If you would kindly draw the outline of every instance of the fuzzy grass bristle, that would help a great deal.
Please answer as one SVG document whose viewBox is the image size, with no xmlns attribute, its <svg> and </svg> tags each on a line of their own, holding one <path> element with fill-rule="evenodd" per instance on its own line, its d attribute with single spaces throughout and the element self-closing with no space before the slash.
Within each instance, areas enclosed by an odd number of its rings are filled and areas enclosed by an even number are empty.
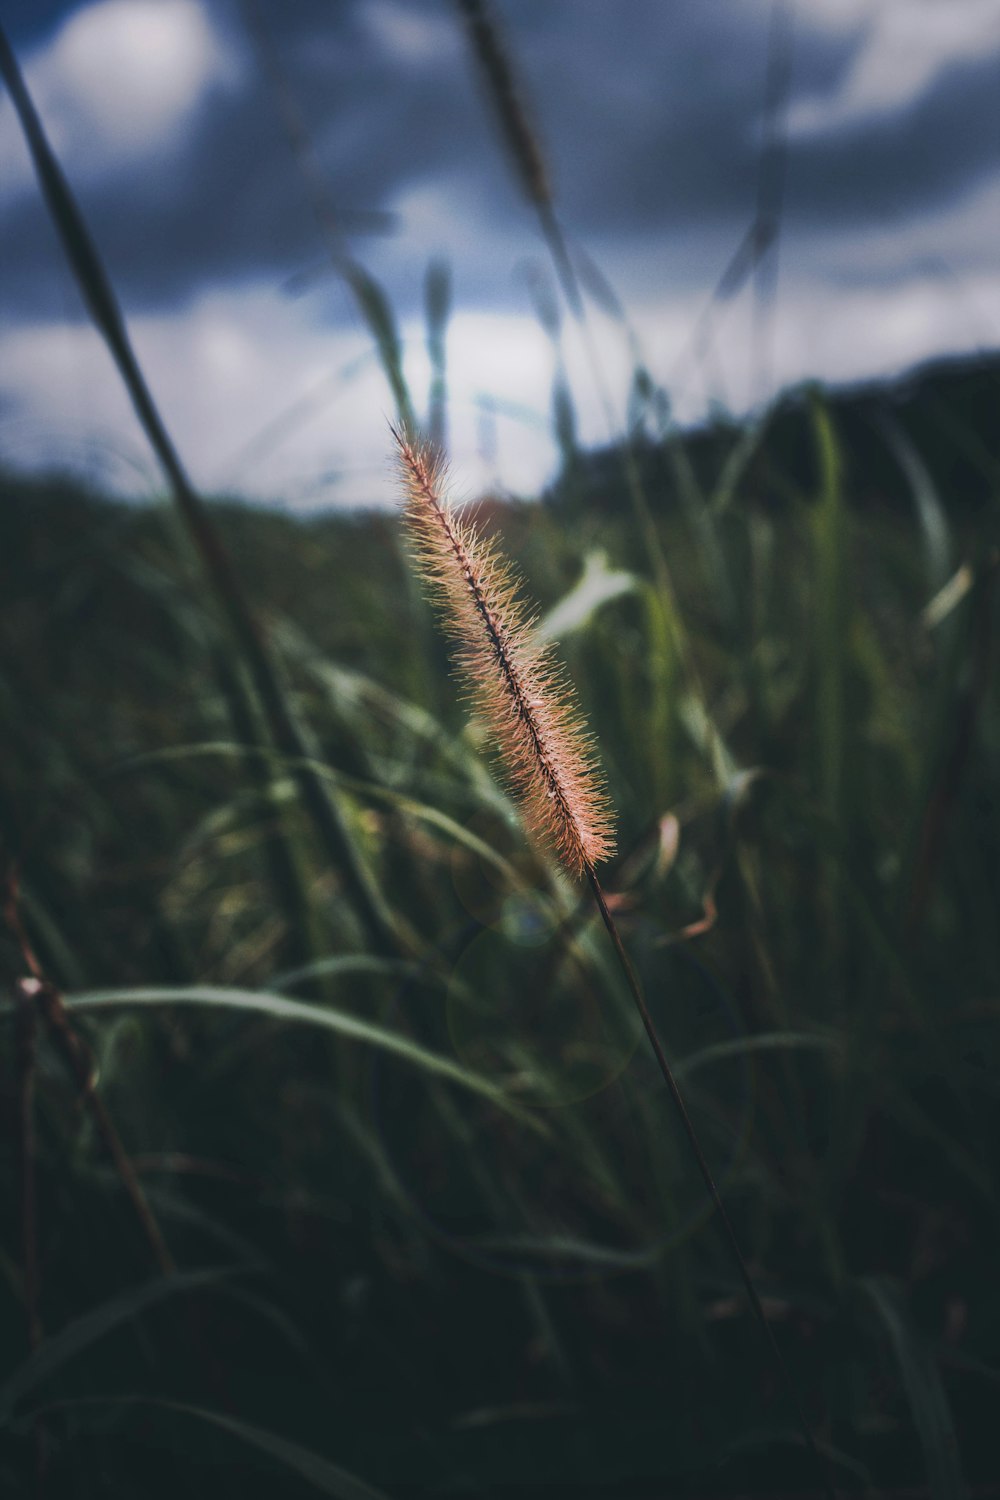
<svg viewBox="0 0 1000 1500">
<path fill-rule="evenodd" d="M 393 427 L 407 500 L 404 518 L 418 568 L 456 643 L 455 660 L 506 769 L 531 834 L 555 848 L 566 867 L 578 877 L 614 853 L 614 817 L 592 739 L 564 671 L 554 659 L 552 645 L 535 640 L 533 619 L 520 596 L 520 580 L 495 546 L 457 516 L 447 500 L 446 465 L 440 452 L 401 429 Z"/>
</svg>

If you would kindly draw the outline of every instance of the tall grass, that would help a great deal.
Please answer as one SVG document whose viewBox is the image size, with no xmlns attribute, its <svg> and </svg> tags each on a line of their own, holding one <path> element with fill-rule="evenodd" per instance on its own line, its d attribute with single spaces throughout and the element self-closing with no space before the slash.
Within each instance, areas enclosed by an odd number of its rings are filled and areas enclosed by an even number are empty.
<svg viewBox="0 0 1000 1500">
<path fill-rule="evenodd" d="M 393 430 L 407 497 L 406 521 L 414 542 L 417 567 L 439 601 L 450 634 L 458 643 L 458 662 L 480 715 L 491 731 L 499 756 L 520 795 L 528 830 L 550 841 L 571 873 L 588 881 L 653 1052 L 712 1203 L 722 1223 L 751 1306 L 765 1336 L 826 1493 L 832 1499 L 832 1485 L 743 1256 L 738 1241 L 595 869 L 613 854 L 614 821 L 596 749 L 562 675 L 553 663 L 551 639 L 537 639 L 517 581 L 498 551 L 461 522 L 444 496 L 444 464 L 440 453 L 410 434 Z"/>
<path fill-rule="evenodd" d="M 26 945 L 91 1060 L 76 1077 L 19 989 L 20 1044 L 4 1029 L 15 1145 L 4 1157 L 2 1326 L 11 1358 L 0 1379 L 1 1483 L 11 1494 L 307 1493 L 568 1491 L 803 1492 L 814 1480 L 801 1441 L 761 1363 L 730 1259 L 708 1228 L 703 1186 L 676 1141 L 656 1070 L 600 926 L 493 770 L 488 733 L 451 700 L 445 656 L 418 644 L 392 517 L 330 517 L 309 523 L 203 503 L 167 461 L 168 482 L 197 546 L 181 549 L 162 510 L 124 510 L 56 485 L 3 480 L 10 581 L 0 683 L 7 741 L 0 769 L 0 821 L 20 885 L 2 956 L 11 981 L 26 978 Z M 505 541 L 559 628 L 583 710 L 599 738 L 619 829 L 605 897 L 800 1396 L 844 1490 L 922 1488 L 942 1499 L 994 1481 L 992 1402 L 997 1382 L 998 870 L 997 463 L 965 385 L 941 378 L 887 424 L 818 392 L 742 431 L 656 435 L 578 458 L 572 489 L 504 516 Z M 162 458 L 174 449 L 144 391 L 111 290 L 6 49 L 3 58 L 68 255 Z M 127 1174 L 132 1173 L 179 1269 L 150 1281 Z M 429 292 L 438 428 L 445 427 L 441 280 Z M 98 1098 L 126 1157 L 109 1169 L 91 1098 Z M 897 507 L 862 503 L 887 465 L 897 479 Z M 632 386 L 658 405 L 637 361 Z"/>
</svg>

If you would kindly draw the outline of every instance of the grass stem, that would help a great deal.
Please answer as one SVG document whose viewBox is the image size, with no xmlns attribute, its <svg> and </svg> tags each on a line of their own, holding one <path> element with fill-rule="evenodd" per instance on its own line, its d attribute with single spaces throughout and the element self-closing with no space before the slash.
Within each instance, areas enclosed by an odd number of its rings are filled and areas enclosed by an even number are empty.
<svg viewBox="0 0 1000 1500">
<path fill-rule="evenodd" d="M 835 1494 L 827 1463 L 820 1453 L 785 1360 L 766 1315 L 738 1242 L 735 1230 L 700 1144 L 697 1134 L 646 1003 L 641 987 L 594 869 L 587 864 L 586 874 L 603 921 L 610 937 L 661 1072 L 681 1122 L 705 1185 L 722 1224 L 754 1314 L 759 1323 L 788 1396 L 793 1406 L 804 1441 L 815 1462 L 827 1500 L 834 1500 Z"/>
<path fill-rule="evenodd" d="M 32 1347 L 41 1340 L 41 1326 L 37 1316 L 37 1260 L 33 1104 L 34 1048 L 34 1017 L 41 1016 L 51 1039 L 76 1080 L 103 1145 L 118 1174 L 155 1261 L 164 1277 L 174 1273 L 175 1265 L 159 1225 L 111 1117 L 96 1088 L 96 1067 L 87 1043 L 73 1025 L 59 990 L 46 978 L 25 927 L 18 906 L 18 882 L 16 870 L 12 865 L 5 874 L 2 909 L 5 922 L 18 947 L 28 973 L 15 983 L 21 1075 L 22 1237 L 25 1270 L 25 1294 Z"/>
<path fill-rule="evenodd" d="M 60 993 L 48 982 L 33 977 L 20 980 L 20 987 L 26 1000 L 35 1002 L 51 1037 L 78 1085 L 101 1142 L 121 1181 L 156 1264 L 164 1276 L 175 1274 L 175 1264 L 157 1220 L 106 1106 L 96 1088 L 96 1071 L 90 1049 L 70 1020 Z"/>
<path fill-rule="evenodd" d="M 29 1354 L 33 1355 L 41 1344 L 44 1336 L 39 1312 L 38 1292 L 37 1181 L 36 1156 L 35 1089 L 37 1058 L 37 1013 L 30 997 L 23 992 L 21 984 L 14 985 L 15 1018 L 15 1066 L 17 1085 L 17 1111 L 22 1284 Z M 32 1423 L 36 1500 L 44 1500 L 46 1461 L 45 1433 L 41 1418 Z"/>
<path fill-rule="evenodd" d="M 33 161 L 42 194 L 94 324 L 105 341 L 148 440 L 162 468 L 172 494 L 245 661 L 277 748 L 303 762 L 309 759 L 306 740 L 290 706 L 275 663 L 230 558 L 202 500 L 190 480 L 154 400 L 132 346 L 124 318 L 98 250 L 48 140 L 6 35 L 0 26 L 0 73 L 8 88 Z M 339 871 L 370 943 L 381 954 L 396 954 L 404 944 L 393 917 L 375 880 L 354 846 L 340 808 L 315 771 L 303 763 L 294 772 L 301 797 L 333 865 Z"/>
</svg>

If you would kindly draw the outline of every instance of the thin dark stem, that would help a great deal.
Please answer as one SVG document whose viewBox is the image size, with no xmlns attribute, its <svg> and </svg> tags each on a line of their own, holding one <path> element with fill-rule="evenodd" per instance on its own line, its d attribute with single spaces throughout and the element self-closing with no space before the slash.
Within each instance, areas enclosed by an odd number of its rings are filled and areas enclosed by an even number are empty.
<svg viewBox="0 0 1000 1500">
<path fill-rule="evenodd" d="M 970 643 L 971 677 L 958 696 L 953 712 L 951 745 L 942 761 L 923 814 L 916 855 L 909 868 L 913 870 L 904 930 L 909 941 L 919 931 L 948 821 L 953 811 L 968 760 L 975 743 L 977 721 L 991 681 L 991 660 L 995 639 L 992 626 L 993 600 L 1000 578 L 1000 554 L 994 550 L 977 569 L 965 640 Z"/>
<path fill-rule="evenodd" d="M 370 943 L 378 952 L 396 954 L 403 945 L 401 935 L 374 878 L 353 847 L 341 809 L 313 768 L 305 736 L 287 701 L 278 670 L 240 580 L 204 502 L 192 484 L 159 411 L 135 353 L 108 273 L 47 137 L 5 33 L 0 26 L 0 75 L 6 84 L 33 160 L 41 192 L 94 324 L 105 341 L 149 443 L 158 460 L 179 511 L 246 662 L 276 746 L 299 762 L 293 772 L 302 801 L 320 834 L 332 864 L 339 870 Z"/>
<path fill-rule="evenodd" d="M 22 1049 L 27 1049 L 28 1025 L 26 1013 L 31 1011 L 30 1053 L 33 1068 L 35 1017 L 40 1017 L 77 1083 L 102 1142 L 117 1171 L 158 1266 L 164 1275 L 172 1274 L 175 1267 L 158 1222 L 148 1202 L 106 1106 L 95 1089 L 96 1068 L 88 1045 L 72 1024 L 59 990 L 47 979 L 22 919 L 18 903 L 18 879 L 15 867 L 6 870 L 2 893 L 2 917 L 17 945 L 29 975 L 18 980 L 15 987 Z M 23 1183 L 25 1226 L 23 1233 L 26 1271 L 25 1296 L 29 1306 L 29 1330 L 32 1305 L 37 1294 L 34 1268 L 35 1250 L 34 1142 L 33 1115 L 29 1108 L 32 1096 L 22 1080 L 22 1161 L 28 1163 L 30 1146 L 31 1173 L 24 1167 Z"/>
<path fill-rule="evenodd" d="M 678 1114 L 710 1197 L 722 1223 L 752 1308 L 766 1339 L 787 1394 L 793 1406 L 806 1445 L 815 1460 L 827 1500 L 836 1500 L 827 1462 L 820 1453 L 788 1368 L 765 1312 L 740 1248 L 732 1222 L 723 1202 L 649 1011 L 638 980 L 595 872 L 588 864 L 586 873 L 603 920 L 614 947 L 661 1072 Z"/>
<path fill-rule="evenodd" d="M 16 1013 L 16 1055 L 22 1282 L 29 1352 L 33 1354 L 41 1344 L 43 1336 L 38 1303 L 38 1271 L 35 1091 L 37 1047 L 37 1013 L 30 997 L 16 983 L 14 990 Z M 33 1424 L 36 1498 L 42 1500 L 45 1484 L 45 1435 L 41 1418 L 36 1418 Z"/>
<path fill-rule="evenodd" d="M 42 1333 L 38 1310 L 37 1211 L 35 1163 L 36 1147 L 34 1107 L 36 1060 L 37 1014 L 31 997 L 24 992 L 23 983 L 17 983 L 14 988 L 16 1015 L 16 1055 L 18 1096 L 21 1244 L 23 1291 L 29 1349 L 33 1352 L 41 1341 Z"/>
<path fill-rule="evenodd" d="M 82 1100 L 89 1111 L 102 1144 L 117 1172 L 159 1270 L 167 1277 L 175 1271 L 175 1265 L 155 1215 L 150 1206 L 112 1119 L 95 1085 L 95 1066 L 89 1047 L 72 1025 L 59 992 L 46 981 L 33 978 L 20 981 L 21 988 L 36 1004 L 52 1039 L 80 1088 Z"/>
<path fill-rule="evenodd" d="M 792 10 L 785 0 L 774 0 L 770 27 L 760 163 L 758 173 L 754 255 L 755 267 L 754 341 L 757 362 L 755 398 L 760 403 L 766 402 L 770 396 L 773 323 L 778 279 L 780 233 L 785 190 L 787 146 L 786 110 L 792 71 Z"/>
</svg>

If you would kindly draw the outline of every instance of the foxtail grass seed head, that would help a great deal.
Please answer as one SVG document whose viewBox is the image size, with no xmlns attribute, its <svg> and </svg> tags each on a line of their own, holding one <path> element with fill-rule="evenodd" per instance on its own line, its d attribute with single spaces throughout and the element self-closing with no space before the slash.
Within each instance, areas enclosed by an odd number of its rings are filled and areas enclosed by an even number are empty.
<svg viewBox="0 0 1000 1500">
<path fill-rule="evenodd" d="M 614 817 L 593 742 L 564 671 L 553 659 L 551 643 L 539 644 L 534 635 L 534 621 L 520 596 L 520 580 L 492 542 L 485 540 L 455 514 L 446 497 L 446 468 L 443 458 L 429 445 L 401 429 L 393 428 L 406 496 L 404 518 L 418 568 L 456 643 L 455 659 L 521 803 L 529 832 L 554 848 L 573 875 L 592 869 L 614 852 Z"/>
</svg>

